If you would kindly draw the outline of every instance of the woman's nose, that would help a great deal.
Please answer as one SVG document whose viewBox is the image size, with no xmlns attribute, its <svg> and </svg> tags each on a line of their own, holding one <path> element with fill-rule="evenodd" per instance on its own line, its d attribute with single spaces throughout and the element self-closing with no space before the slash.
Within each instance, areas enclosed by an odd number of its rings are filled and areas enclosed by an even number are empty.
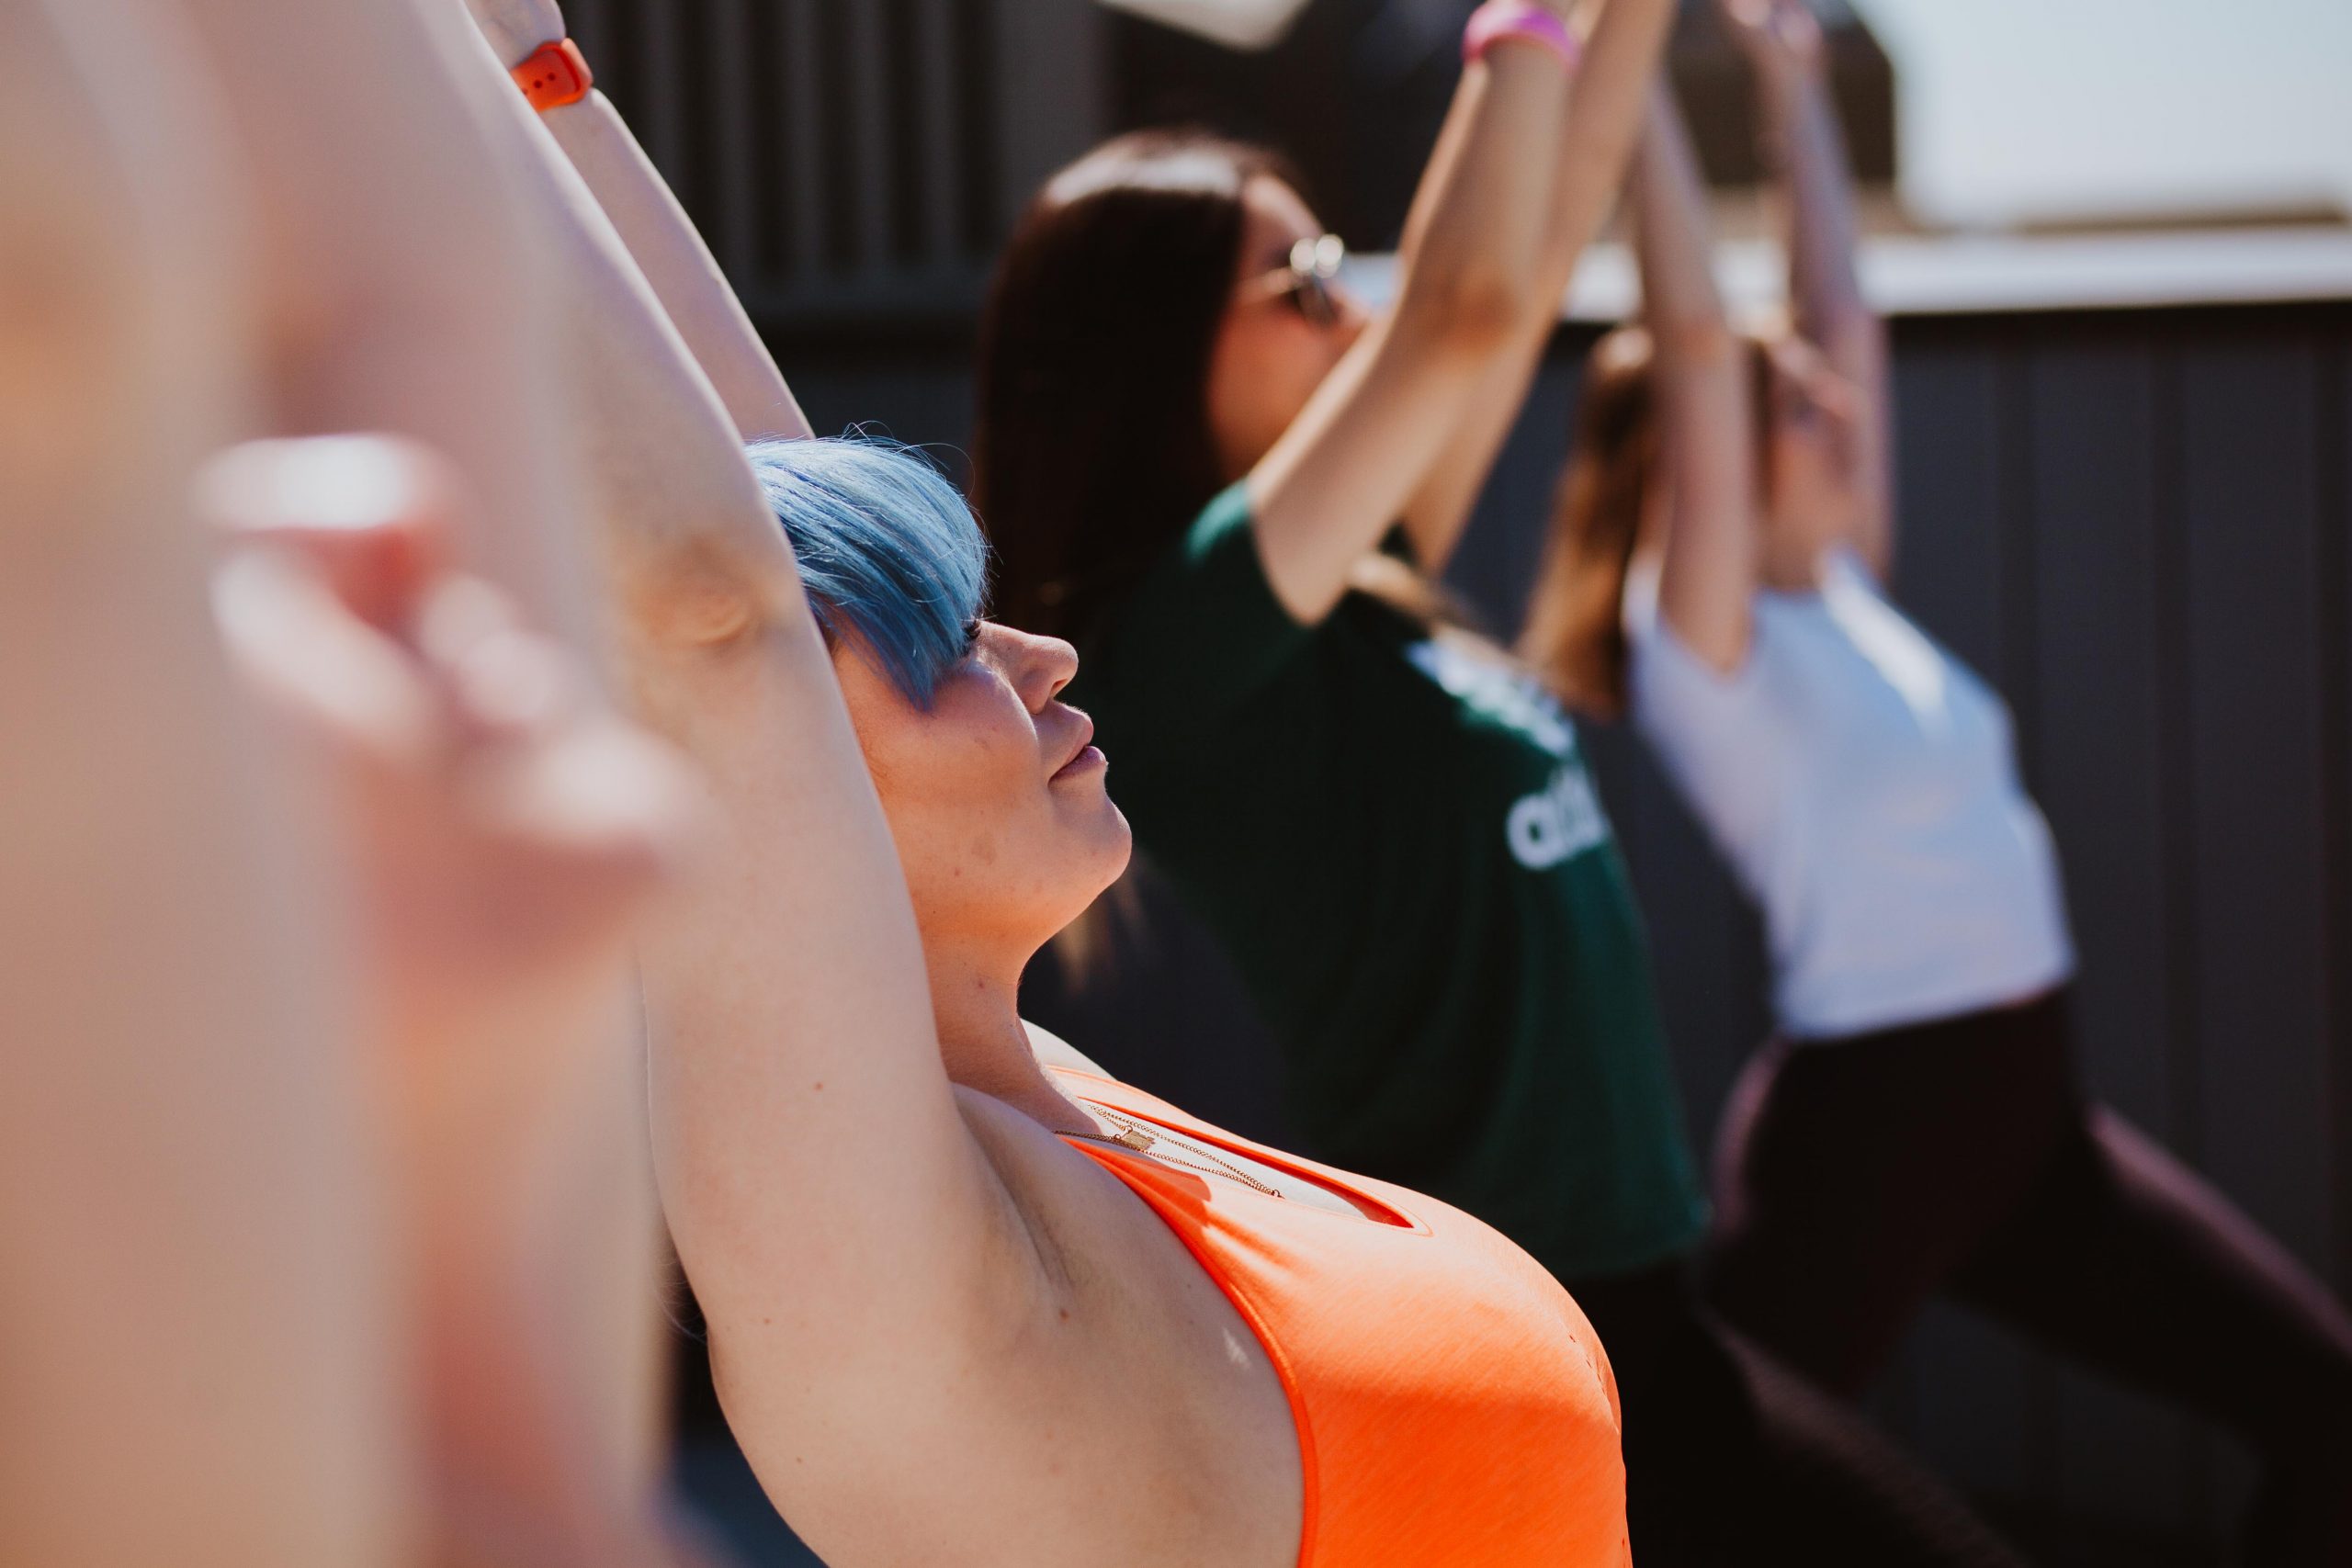
<svg viewBox="0 0 2352 1568">
<path fill-rule="evenodd" d="M 1060 638 L 1023 633 L 1022 671 L 1019 685 L 1033 710 L 1040 709 L 1069 683 L 1078 671 L 1080 660 L 1074 646 Z"/>
</svg>

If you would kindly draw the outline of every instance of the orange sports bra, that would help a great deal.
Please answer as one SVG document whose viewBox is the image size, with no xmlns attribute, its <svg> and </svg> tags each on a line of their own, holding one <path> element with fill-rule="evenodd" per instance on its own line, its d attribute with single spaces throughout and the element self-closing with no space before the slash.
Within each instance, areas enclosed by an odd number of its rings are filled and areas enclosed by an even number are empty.
<svg viewBox="0 0 2352 1568">
<path fill-rule="evenodd" d="M 1176 1233 L 1254 1330 L 1284 1385 L 1295 1424 L 1306 1481 L 1300 1568 L 1624 1568 L 1629 1562 L 1617 1392 L 1599 1338 L 1563 1287 L 1530 1257 L 1485 1224 L 1429 1198 L 1266 1149 L 1199 1122 L 1137 1089 L 1089 1073 L 1053 1068 L 1073 1097 L 1322 1185 L 1365 1213 L 1360 1219 L 1269 1195 L 1239 1181 L 1212 1179 L 1115 1146 L 1069 1138 L 1134 1191 Z"/>
</svg>

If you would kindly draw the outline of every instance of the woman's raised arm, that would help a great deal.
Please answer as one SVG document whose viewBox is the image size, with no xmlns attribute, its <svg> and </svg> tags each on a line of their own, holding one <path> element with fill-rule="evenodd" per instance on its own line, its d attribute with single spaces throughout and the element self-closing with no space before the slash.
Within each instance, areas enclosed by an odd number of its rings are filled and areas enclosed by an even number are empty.
<svg viewBox="0 0 2352 1568">
<path fill-rule="evenodd" d="M 1525 338 L 1533 315 L 1555 308 L 1566 281 L 1559 269 L 1565 191 L 1591 191 L 1595 223 L 1634 141 L 1640 97 L 1626 87 L 1650 74 L 1671 8 L 1664 0 L 1607 0 L 1594 39 L 1589 108 L 1572 139 L 1570 74 L 1546 47 L 1513 39 L 1498 44 L 1467 70 L 1408 222 L 1396 301 L 1345 357 L 1249 479 L 1261 555 L 1274 591 L 1300 620 L 1319 621 L 1344 593 L 1351 570 L 1391 525 L 1419 510 L 1427 549 L 1448 553 L 1475 486 L 1456 481 L 1423 495 L 1486 381 Z M 1572 0 L 1544 0 L 1565 20 Z"/>
<path fill-rule="evenodd" d="M 922 952 L 894 847 L 789 550 L 719 401 L 584 184 L 515 96 L 504 137 L 567 265 L 581 428 L 619 613 L 627 682 L 640 713 L 699 762 L 718 807 L 722 840 L 649 929 L 643 942 L 657 1164 L 673 1237 L 710 1319 L 720 1383 L 746 1440 L 820 1425 L 837 1454 L 904 1445 L 907 1398 L 953 1430 L 958 1388 L 980 1352 L 1047 1301 L 1029 1235 L 960 1113 L 940 1057 Z"/>
<path fill-rule="evenodd" d="M 248 202 L 171 8 L 132 0 L 0 0 L 0 1242 L 9 1281 L 0 1299 L 8 1393 L 0 1409 L 0 1562 L 122 1568 L 195 1557 L 262 1568 L 391 1568 L 403 1506 L 373 1197 L 365 1181 L 357 1056 L 320 942 L 325 906 L 293 863 L 301 823 L 271 787 L 278 762 L 230 679 L 206 600 L 207 549 L 187 500 L 189 475 L 207 450 L 247 434 L 256 392 L 246 333 L 254 295 L 238 242 Z"/>
<path fill-rule="evenodd" d="M 509 188 L 480 152 L 491 102 L 481 85 L 457 81 L 448 65 L 469 28 L 435 0 L 198 0 L 184 8 L 255 170 L 264 331 L 269 339 L 266 415 L 274 434 L 296 435 L 375 430 L 410 436 L 447 457 L 467 478 L 480 514 L 499 525 L 461 529 L 465 547 L 488 552 L 473 564 L 522 596 L 542 624 L 577 632 L 587 625 L 558 540 L 566 481 L 539 430 L 545 344 L 552 334 L 540 252 L 512 205 Z"/>
<path fill-rule="evenodd" d="M 1658 592 L 1660 611 L 1679 637 L 1709 665 L 1727 674 L 1746 659 L 1758 566 L 1754 411 L 1744 344 L 1730 327 L 1713 270 L 1713 237 L 1699 163 L 1669 88 L 1660 83 L 1652 96 L 1646 132 L 1633 180 L 1645 320 L 1651 336 L 1661 429 L 1661 467 L 1670 497 Z"/>
<path fill-rule="evenodd" d="M 1589 4 L 1578 22 L 1588 33 L 1584 62 L 1572 87 L 1553 190 L 1550 225 L 1519 324 L 1465 401 L 1455 428 L 1421 488 L 1405 508 L 1404 525 L 1422 570 L 1440 573 L 1450 558 L 1530 389 L 1541 358 L 1560 322 L 1560 310 L 1579 259 L 1616 197 L 1621 175 L 1638 132 L 1667 13 L 1631 6 L 1610 6 L 1594 27 Z"/>
<path fill-rule="evenodd" d="M 612 103 L 594 89 L 577 102 L 548 109 L 542 119 L 596 199 L 725 406 L 739 434 L 747 440 L 767 437 L 803 438 L 811 434 L 808 423 L 710 250 Z M 501 63 L 513 68 L 566 35 L 566 24 L 558 0 L 466 0 Z"/>
<path fill-rule="evenodd" d="M 1795 328 L 1855 389 L 1852 471 L 1860 503 L 1850 542 L 1875 575 L 1883 578 L 1891 566 L 1894 535 L 1889 364 L 1884 323 L 1865 299 L 1857 275 L 1859 235 L 1849 153 L 1826 86 L 1825 46 L 1819 24 L 1801 0 L 1723 0 L 1724 9 L 1755 69 L 1761 119 L 1760 139 L 1783 188 L 1789 230 L 1790 285 Z"/>
</svg>

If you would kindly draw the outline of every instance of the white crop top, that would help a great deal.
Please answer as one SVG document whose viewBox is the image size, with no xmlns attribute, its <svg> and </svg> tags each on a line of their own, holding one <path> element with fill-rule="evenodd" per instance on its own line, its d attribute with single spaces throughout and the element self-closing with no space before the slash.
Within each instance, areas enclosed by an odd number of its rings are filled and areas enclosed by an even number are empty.
<svg viewBox="0 0 2352 1568">
<path fill-rule="evenodd" d="M 2055 852 L 2043 819 L 2018 780 L 2009 714 L 1998 695 L 1889 604 L 1851 555 L 1833 553 L 1817 592 L 1756 593 L 1749 655 L 1737 672 L 1721 676 L 1679 641 L 1657 611 L 1655 573 L 1638 575 L 1626 596 L 1633 718 L 1764 914 L 1775 970 L 1775 1008 L 1781 1031 L 1798 1040 L 1851 1035 L 1986 1009 L 2034 996 L 2064 981 L 2074 964 Z"/>
</svg>

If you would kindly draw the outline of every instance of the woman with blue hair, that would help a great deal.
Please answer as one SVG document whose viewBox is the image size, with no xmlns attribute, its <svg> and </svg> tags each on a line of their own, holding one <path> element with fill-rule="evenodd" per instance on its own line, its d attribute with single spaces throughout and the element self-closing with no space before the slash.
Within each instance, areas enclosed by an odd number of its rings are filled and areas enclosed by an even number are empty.
<svg viewBox="0 0 2352 1568">
<path fill-rule="evenodd" d="M 534 159 L 534 188 L 559 214 L 573 279 L 586 428 L 630 688 L 643 714 L 702 764 L 724 847 L 643 937 L 655 1156 L 673 1237 L 707 1319 L 714 1379 L 730 1423 L 771 1496 L 827 1562 L 1342 1568 L 1538 1563 L 1613 1568 L 1628 1562 L 1619 1408 L 1606 1355 L 1567 1292 L 1499 1233 L 1432 1198 L 1250 1144 L 1119 1082 L 1018 1016 L 1017 984 L 1027 961 L 1121 874 L 1131 845 L 1087 716 L 1058 700 L 1078 663 L 1069 645 L 987 621 L 981 536 L 959 496 L 916 455 L 875 443 L 754 439 L 806 431 L 771 361 L 610 107 L 591 91 L 545 0 L 476 0 L 477 17 L 571 161 Z M 1492 11 L 1463 115 L 1483 151 L 1460 177 L 1491 184 L 1518 138 L 1557 140 L 1566 110 L 1566 33 L 1549 7 Z M 1625 124 L 1602 124 L 1586 152 L 1609 181 L 1641 96 L 1625 91 Z"/>
</svg>

